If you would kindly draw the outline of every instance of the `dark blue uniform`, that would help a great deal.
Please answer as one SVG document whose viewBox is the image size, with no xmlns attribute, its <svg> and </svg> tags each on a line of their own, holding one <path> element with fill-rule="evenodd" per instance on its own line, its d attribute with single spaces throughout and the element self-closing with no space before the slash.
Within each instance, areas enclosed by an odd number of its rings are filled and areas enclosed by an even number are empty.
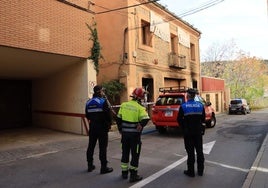
<svg viewBox="0 0 268 188">
<path fill-rule="evenodd" d="M 186 149 L 188 155 L 187 164 L 188 169 L 185 173 L 190 176 L 194 176 L 195 151 L 196 149 L 197 157 L 197 162 L 198 174 L 203 176 L 204 164 L 203 143 L 202 136 L 204 133 L 205 128 L 202 124 L 205 120 L 205 112 L 203 104 L 193 100 L 195 99 L 189 99 L 186 103 L 182 104 L 179 110 L 178 119 L 179 124 L 182 128 L 184 136 L 185 149 Z"/>
<path fill-rule="evenodd" d="M 102 168 L 105 169 L 107 165 L 107 152 L 108 138 L 108 134 L 112 121 L 110 110 L 107 103 L 106 99 L 105 99 L 101 97 L 93 96 L 93 98 L 87 101 L 85 109 L 86 116 L 89 121 L 89 142 L 87 150 L 87 157 L 88 165 L 89 167 L 93 165 L 93 160 L 94 150 L 96 145 L 97 139 L 99 143 L 99 160 L 100 158 Z"/>
</svg>

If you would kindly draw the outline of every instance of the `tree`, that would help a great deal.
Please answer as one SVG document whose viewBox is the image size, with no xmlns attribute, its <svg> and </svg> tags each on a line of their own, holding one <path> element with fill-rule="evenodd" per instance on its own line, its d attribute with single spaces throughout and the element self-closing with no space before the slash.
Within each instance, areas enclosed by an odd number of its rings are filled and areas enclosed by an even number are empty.
<svg viewBox="0 0 268 188">
<path fill-rule="evenodd" d="M 204 75 L 213 77 L 218 78 L 222 78 L 224 71 L 225 67 L 225 63 L 234 59 L 237 52 L 237 48 L 235 42 L 231 40 L 225 43 L 221 44 L 215 42 L 207 49 L 202 61 L 207 63 L 201 63 L 201 74 Z"/>
<path fill-rule="evenodd" d="M 244 54 L 240 54 L 240 55 L 237 60 L 228 63 L 225 67 L 223 77 L 225 80 L 227 85 L 230 87 L 231 91 L 231 97 L 234 98 L 245 98 L 250 101 L 253 101 L 258 98 L 263 96 L 264 92 L 265 83 L 267 67 L 263 62 L 262 60 L 258 59 L 255 57 L 250 57 Z"/>
<path fill-rule="evenodd" d="M 117 99 L 119 99 L 121 93 L 126 89 L 124 84 L 119 82 L 118 80 L 110 80 L 112 81 L 105 82 L 101 85 L 105 88 L 105 92 L 107 96 L 107 97 L 113 104 L 117 102 L 121 102 Z"/>
<path fill-rule="evenodd" d="M 265 88 L 268 88 L 268 66 L 267 61 L 252 57 L 248 54 L 238 49 L 233 41 L 228 42 L 221 45 L 216 43 L 209 47 L 205 56 L 204 57 L 205 62 L 201 63 L 201 71 L 202 75 L 225 79 L 225 84 L 230 87 L 231 93 L 231 97 L 234 98 L 238 97 L 241 98 L 246 98 L 252 104 L 254 104 L 259 107 L 261 103 L 263 107 L 266 103 L 263 97 Z"/>
</svg>

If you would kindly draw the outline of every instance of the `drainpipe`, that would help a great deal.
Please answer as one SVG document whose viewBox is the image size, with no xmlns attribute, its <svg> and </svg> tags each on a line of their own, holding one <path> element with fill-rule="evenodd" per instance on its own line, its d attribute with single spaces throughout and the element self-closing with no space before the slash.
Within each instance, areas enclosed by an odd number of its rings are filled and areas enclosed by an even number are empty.
<svg viewBox="0 0 268 188">
<path fill-rule="evenodd" d="M 121 63 L 125 64 L 125 59 L 129 58 L 128 57 L 128 55 L 126 51 L 126 41 L 128 29 L 128 28 L 127 26 L 124 30 L 123 43 L 123 62 Z"/>
<path fill-rule="evenodd" d="M 128 28 L 127 26 L 124 30 L 123 37 L 123 50 L 122 54 L 123 52 L 122 59 L 123 57 L 122 62 L 123 63 L 120 63 L 118 70 L 118 78 L 120 81 L 120 70 L 122 66 L 123 65 L 127 63 L 125 62 L 128 57 L 128 55 L 126 51 L 126 44 L 127 36 Z"/>
</svg>

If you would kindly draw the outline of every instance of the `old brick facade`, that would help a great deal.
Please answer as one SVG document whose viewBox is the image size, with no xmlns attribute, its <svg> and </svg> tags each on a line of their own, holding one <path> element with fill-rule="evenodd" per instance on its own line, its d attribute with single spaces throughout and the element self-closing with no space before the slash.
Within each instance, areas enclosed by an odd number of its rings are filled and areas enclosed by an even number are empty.
<svg viewBox="0 0 268 188">
<path fill-rule="evenodd" d="M 170 86 L 183 86 L 200 88 L 200 63 L 199 46 L 200 32 L 196 29 L 173 14 L 157 3 L 140 4 L 145 2 L 143 1 L 134 0 L 114 1 L 97 0 L 96 3 L 96 15 L 104 59 L 101 63 L 101 70 L 97 81 L 102 82 L 112 79 L 116 79 L 127 86 L 127 91 L 121 96 L 121 101 L 129 100 L 127 99 L 135 87 L 147 86 L 150 93 L 149 101 L 154 101 L 158 94 L 159 87 Z M 120 7 L 131 7 L 119 10 L 121 11 L 106 11 L 109 10 L 115 10 Z"/>
</svg>

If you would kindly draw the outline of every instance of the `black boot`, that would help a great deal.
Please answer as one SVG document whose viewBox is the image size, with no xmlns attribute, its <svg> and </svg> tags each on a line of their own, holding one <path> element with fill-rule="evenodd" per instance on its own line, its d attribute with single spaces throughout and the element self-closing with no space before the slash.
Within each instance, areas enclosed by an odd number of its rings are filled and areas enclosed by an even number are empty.
<svg viewBox="0 0 268 188">
<path fill-rule="evenodd" d="M 130 177 L 129 182 L 132 183 L 130 182 L 135 182 L 139 181 L 143 179 L 143 177 L 137 174 L 137 170 L 130 170 Z"/>
<path fill-rule="evenodd" d="M 113 168 L 105 166 L 102 166 L 100 171 L 100 175 L 101 174 L 111 173 L 113 170 Z"/>
<path fill-rule="evenodd" d="M 193 171 L 185 170 L 184 169 L 184 174 L 190 177 L 195 177 L 195 173 Z"/>
<path fill-rule="evenodd" d="M 88 172 L 92 172 L 95 168 L 95 165 L 91 164 L 88 164 Z"/>
<path fill-rule="evenodd" d="M 198 171 L 198 175 L 201 176 L 203 176 L 203 171 L 199 170 L 201 171 Z"/>
<path fill-rule="evenodd" d="M 200 164 L 198 164 L 198 168 L 197 171 L 198 169 L 198 174 L 199 176 L 203 176 L 204 168 L 204 164 L 202 163 Z"/>
<path fill-rule="evenodd" d="M 122 177 L 123 179 L 127 179 L 128 177 L 128 171 L 122 171 Z"/>
</svg>

